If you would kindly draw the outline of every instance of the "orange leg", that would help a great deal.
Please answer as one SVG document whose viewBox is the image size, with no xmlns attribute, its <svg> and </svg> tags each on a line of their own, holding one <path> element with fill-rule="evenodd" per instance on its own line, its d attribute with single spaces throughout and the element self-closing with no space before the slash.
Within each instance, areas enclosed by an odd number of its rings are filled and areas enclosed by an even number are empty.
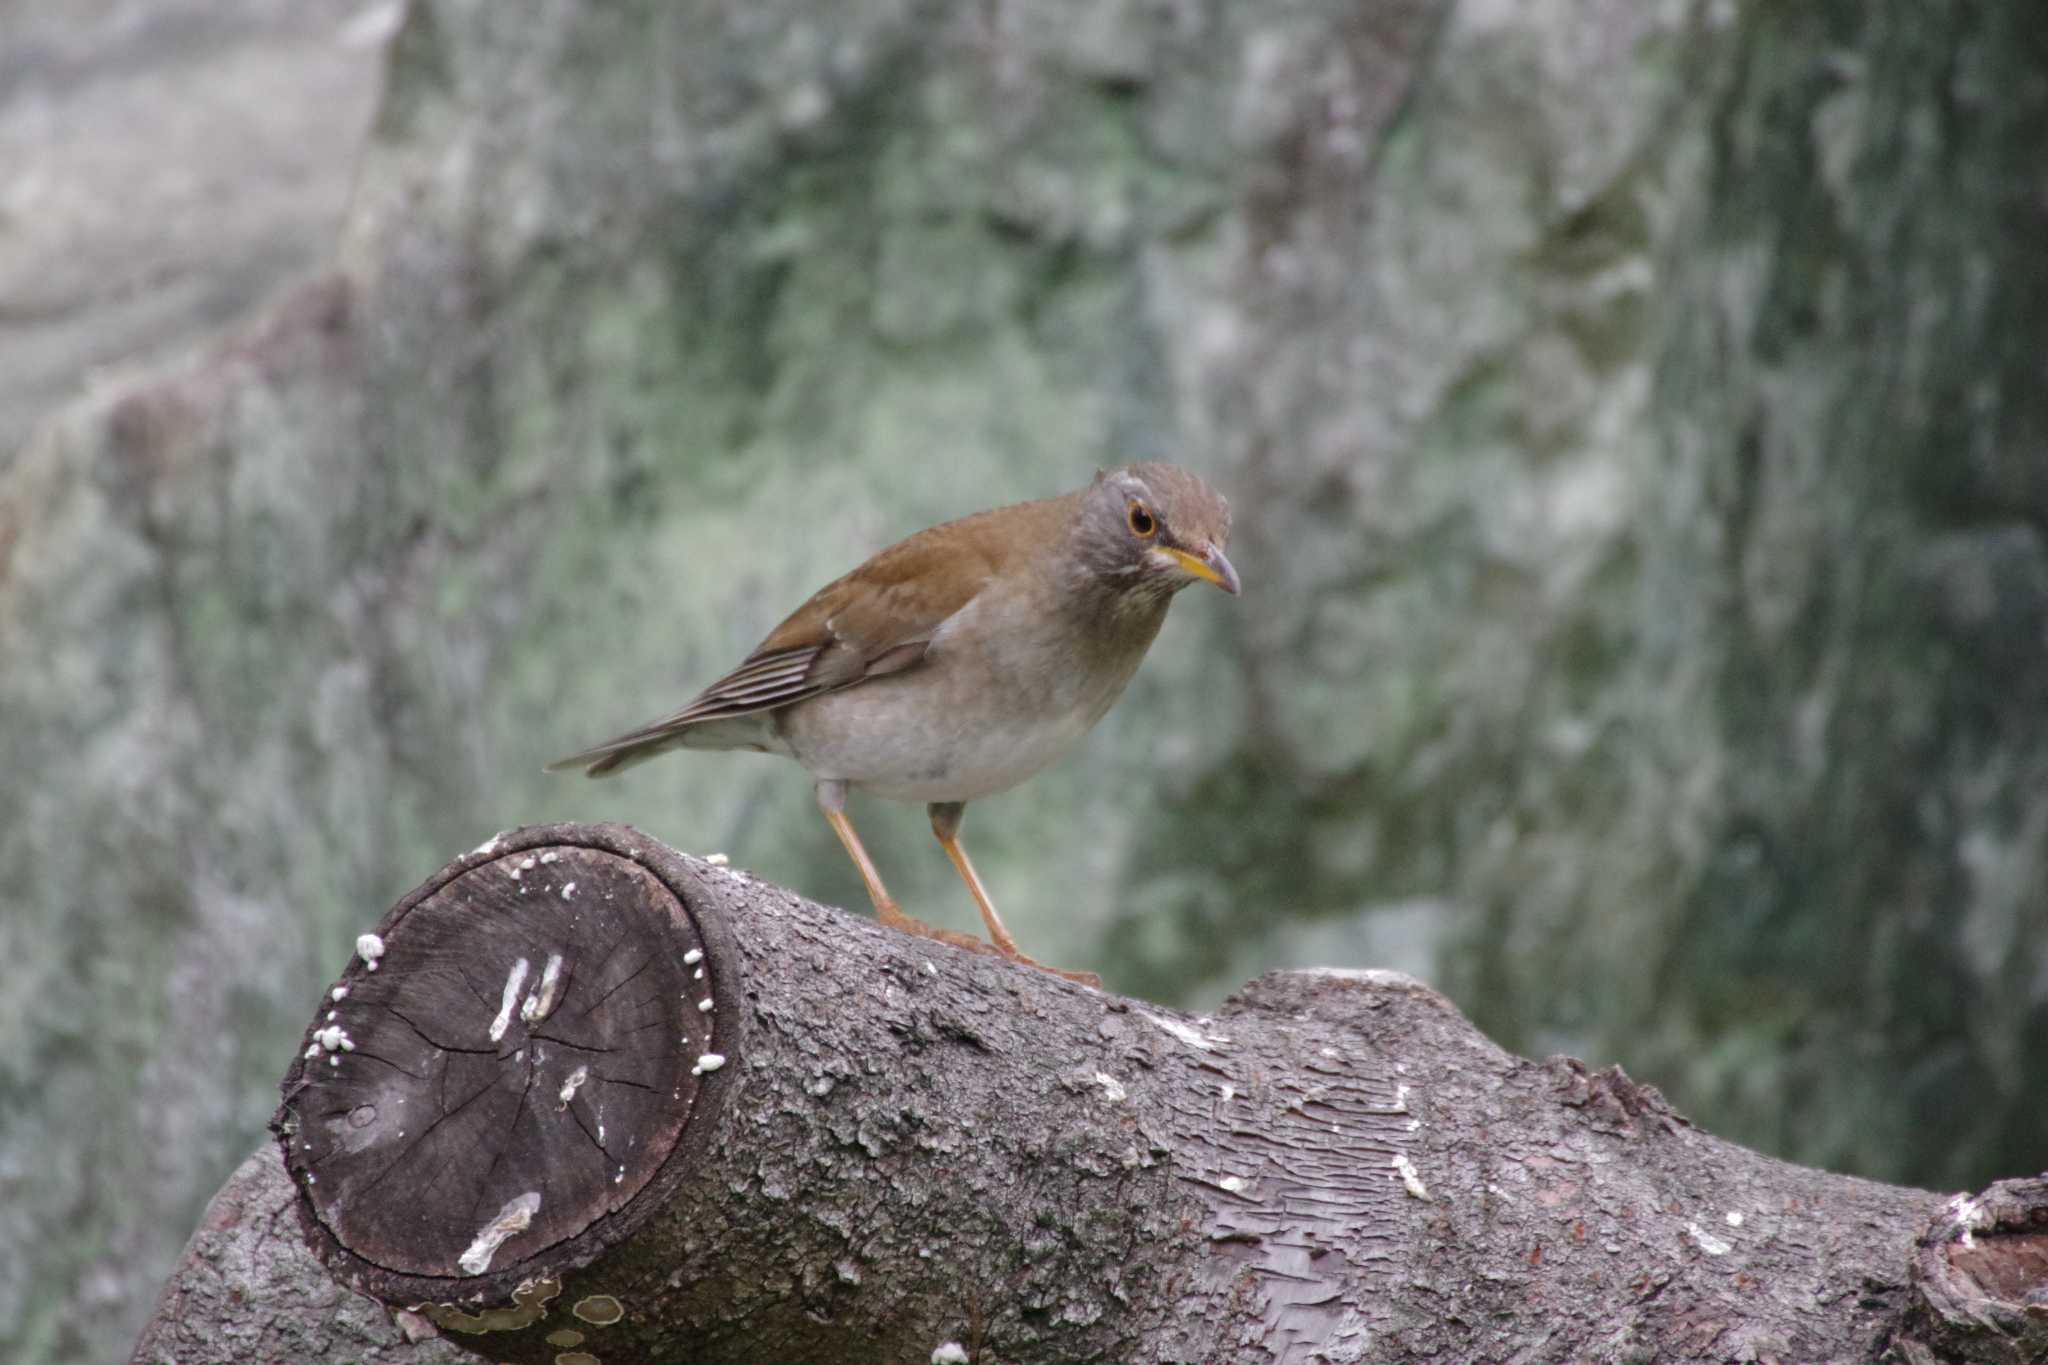
<svg viewBox="0 0 2048 1365">
<path fill-rule="evenodd" d="M 940 941 L 972 951 L 989 952 L 989 947 L 970 935 L 926 924 L 904 913 L 889 894 L 844 809 L 845 784 L 837 782 L 819 782 L 817 786 L 818 800 L 825 816 L 861 875 L 876 910 L 879 922 L 887 927 Z"/>
<path fill-rule="evenodd" d="M 997 951 L 1011 959 L 1096 988 L 1101 986 L 1101 978 L 1094 973 L 1064 970 L 1041 963 L 1023 953 L 1005 927 L 958 837 L 958 832 L 964 813 L 964 803 L 932 803 L 928 808 L 934 832 L 975 901 Z"/>
</svg>

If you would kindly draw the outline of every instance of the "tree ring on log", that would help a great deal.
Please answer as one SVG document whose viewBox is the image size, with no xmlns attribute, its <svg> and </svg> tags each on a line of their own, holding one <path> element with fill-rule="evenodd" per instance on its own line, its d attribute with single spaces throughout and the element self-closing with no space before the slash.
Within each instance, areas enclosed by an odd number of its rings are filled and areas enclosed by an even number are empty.
<svg viewBox="0 0 2048 1365">
<path fill-rule="evenodd" d="M 735 1074 L 725 1064 L 741 1042 L 737 961 L 718 921 L 692 912 L 694 883 L 708 872 L 623 826 L 555 825 L 502 834 L 439 872 L 391 908 L 320 1005 L 283 1084 L 284 1099 L 273 1121 L 309 1239 L 336 1277 L 386 1302 L 505 1303 L 520 1283 L 578 1268 L 633 1231 L 685 1174 Z"/>
</svg>

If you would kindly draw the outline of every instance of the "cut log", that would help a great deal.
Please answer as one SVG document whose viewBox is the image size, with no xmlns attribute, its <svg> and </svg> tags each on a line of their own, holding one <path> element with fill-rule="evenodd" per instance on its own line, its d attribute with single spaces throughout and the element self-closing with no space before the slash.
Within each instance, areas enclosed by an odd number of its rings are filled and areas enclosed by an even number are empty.
<svg viewBox="0 0 2048 1365">
<path fill-rule="evenodd" d="M 636 1227 L 689 1165 L 675 1160 L 685 1136 L 713 1130 L 692 1115 L 715 1109 L 728 1078 L 718 1074 L 740 1015 L 728 984 L 709 965 L 718 925 L 700 923 L 670 887 L 685 878 L 673 852 L 625 832 L 594 827 L 520 830 L 466 855 L 404 900 L 358 942 L 358 952 L 311 1026 L 274 1123 L 314 1246 L 341 1280 L 385 1302 L 480 1303 L 510 1300 L 524 1277 L 517 1267 L 544 1252 L 555 1269 L 583 1265 Z"/>
<path fill-rule="evenodd" d="M 275 1126 L 288 1165 L 250 1163 L 237 1207 L 275 1206 L 291 1182 L 310 1244 L 337 1279 L 385 1303 L 399 1328 L 503 1361 L 580 1365 L 641 1361 L 1295 1362 L 1493 1360 L 2030 1360 L 2048 1348 L 2048 1180 L 2005 1181 L 1977 1199 L 1954 1199 L 1796 1168 L 1700 1133 L 1648 1086 L 1562 1058 L 1530 1063 L 1494 1048 L 1433 990 L 1393 972 L 1295 971 L 1259 979 L 1212 1017 L 1191 1017 L 877 927 L 613 827 L 558 826 L 510 834 L 453 864 L 391 911 L 310 1025 Z M 258 1295 L 182 1293 L 218 1274 L 213 1243 L 174 1278 L 138 1361 L 283 1360 L 320 1287 L 275 1274 Z M 204 1317 L 234 1302 L 234 1333 Z"/>
</svg>

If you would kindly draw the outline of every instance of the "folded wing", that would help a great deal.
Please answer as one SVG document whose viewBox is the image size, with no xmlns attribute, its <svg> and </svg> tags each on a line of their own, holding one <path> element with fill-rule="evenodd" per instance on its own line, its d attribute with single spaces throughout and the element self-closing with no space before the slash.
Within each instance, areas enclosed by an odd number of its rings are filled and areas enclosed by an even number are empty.
<svg viewBox="0 0 2048 1365">
<path fill-rule="evenodd" d="M 593 778 L 605 775 L 685 743 L 684 734 L 693 727 L 770 712 L 827 692 L 919 665 L 938 627 L 973 599 L 996 569 L 988 538 L 974 534 L 974 517 L 922 532 L 890 547 L 817 593 L 773 631 L 739 666 L 712 684 L 680 710 L 548 765 L 548 771 L 582 769 Z"/>
</svg>

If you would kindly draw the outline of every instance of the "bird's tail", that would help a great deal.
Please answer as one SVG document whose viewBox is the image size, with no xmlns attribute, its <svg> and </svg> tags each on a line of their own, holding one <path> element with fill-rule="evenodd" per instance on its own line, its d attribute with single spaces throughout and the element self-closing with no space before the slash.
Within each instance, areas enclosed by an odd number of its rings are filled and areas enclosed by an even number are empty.
<svg viewBox="0 0 2048 1365">
<path fill-rule="evenodd" d="M 549 762 L 545 767 L 545 772 L 558 773 L 582 770 L 587 777 L 600 778 L 636 765 L 672 748 L 681 746 L 680 736 L 634 738 L 630 736 L 622 736 L 605 743 Z"/>
<path fill-rule="evenodd" d="M 713 750 L 767 750 L 776 748 L 766 715 L 756 714 L 703 720 L 668 717 L 615 737 L 600 744 L 548 763 L 544 770 L 553 774 L 581 769 L 588 777 L 599 778 L 619 772 L 677 748 Z"/>
</svg>

